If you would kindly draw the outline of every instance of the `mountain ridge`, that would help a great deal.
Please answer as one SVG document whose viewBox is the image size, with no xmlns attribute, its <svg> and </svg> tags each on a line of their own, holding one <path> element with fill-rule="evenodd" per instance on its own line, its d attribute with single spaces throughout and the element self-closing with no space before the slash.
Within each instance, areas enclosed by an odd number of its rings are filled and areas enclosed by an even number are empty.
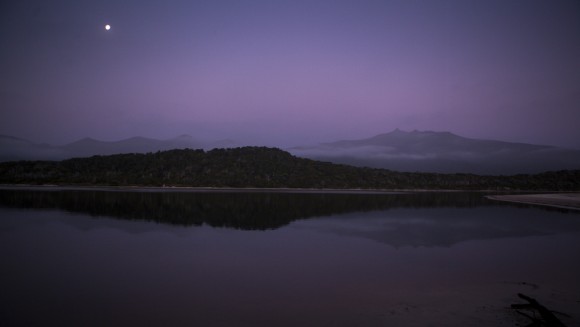
<svg viewBox="0 0 580 327">
<path fill-rule="evenodd" d="M 497 174 L 536 173 L 544 171 L 580 169 L 580 150 L 561 148 L 555 146 L 462 137 L 451 132 L 423 131 L 405 131 L 396 129 L 390 132 L 379 134 L 364 139 L 345 140 L 293 147 L 284 149 L 296 156 L 310 159 L 357 166 L 411 172 Z M 60 146 L 34 143 L 24 139 L 0 134 L 0 162 L 20 160 L 61 160 L 70 158 L 127 153 L 145 153 L 185 148 L 210 150 L 216 148 L 231 148 L 241 146 L 237 142 L 227 139 L 212 141 L 201 140 L 187 134 L 183 134 L 167 139 L 159 139 L 137 136 L 115 141 L 102 141 L 88 137 Z"/>
<path fill-rule="evenodd" d="M 450 132 L 416 131 L 408 132 L 397 129 L 388 133 L 379 134 L 369 138 L 321 143 L 317 145 L 297 147 L 287 149 L 295 155 L 307 158 L 357 166 L 388 169 L 400 171 L 414 171 L 444 173 L 507 174 L 522 173 L 537 173 L 543 171 L 580 168 L 580 150 L 569 149 L 552 146 L 463 137 Z"/>
<path fill-rule="evenodd" d="M 436 137 L 440 140 L 445 139 L 448 141 L 467 141 L 492 144 L 505 144 L 527 146 L 538 148 L 561 148 L 556 146 L 531 144 L 532 143 L 501 141 L 502 140 L 481 139 L 465 137 L 446 131 L 422 131 L 414 130 L 410 132 L 403 131 L 399 129 L 396 129 L 391 132 L 379 134 L 368 138 L 357 140 L 342 140 L 331 142 L 320 143 L 326 145 L 366 143 L 364 144 L 372 143 L 381 144 L 386 140 L 391 142 L 394 137 L 403 138 L 409 138 L 409 136 L 416 137 Z"/>
</svg>

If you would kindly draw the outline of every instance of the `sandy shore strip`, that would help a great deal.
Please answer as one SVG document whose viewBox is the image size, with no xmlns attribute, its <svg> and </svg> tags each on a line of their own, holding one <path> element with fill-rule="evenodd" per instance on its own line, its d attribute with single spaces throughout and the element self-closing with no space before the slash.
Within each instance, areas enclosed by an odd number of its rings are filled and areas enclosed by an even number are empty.
<svg viewBox="0 0 580 327">
<path fill-rule="evenodd" d="M 580 193 L 558 193 L 556 194 L 530 194 L 508 195 L 495 195 L 487 196 L 488 199 L 494 200 L 529 204 L 547 206 L 569 209 L 576 210 L 580 210 Z"/>
</svg>

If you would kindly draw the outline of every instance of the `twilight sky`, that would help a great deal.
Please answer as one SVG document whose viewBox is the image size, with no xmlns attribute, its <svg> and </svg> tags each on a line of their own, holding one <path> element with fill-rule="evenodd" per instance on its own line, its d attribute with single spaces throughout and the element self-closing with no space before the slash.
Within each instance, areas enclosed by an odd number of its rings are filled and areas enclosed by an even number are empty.
<svg viewBox="0 0 580 327">
<path fill-rule="evenodd" d="M 396 129 L 450 131 L 463 136 L 556 145 L 580 148 L 580 1 L 490 0 L 397 0 L 215 0 L 61 1 L 9 0 L 0 2 L 0 134 L 16 136 L 39 142 L 64 144 L 86 136 L 104 140 L 116 140 L 137 135 L 156 138 L 169 138 L 182 134 L 214 139 L 230 138 L 256 144 L 287 146 L 368 137 Z"/>
</svg>

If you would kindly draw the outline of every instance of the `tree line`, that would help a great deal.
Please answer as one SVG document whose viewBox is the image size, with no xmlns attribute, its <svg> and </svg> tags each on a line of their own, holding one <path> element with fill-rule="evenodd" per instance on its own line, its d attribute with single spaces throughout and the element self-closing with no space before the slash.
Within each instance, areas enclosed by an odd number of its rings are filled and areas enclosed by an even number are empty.
<svg viewBox="0 0 580 327">
<path fill-rule="evenodd" d="M 0 163 L 0 184 L 28 184 L 142 186 L 232 187 L 279 188 L 386 189 L 423 189 L 494 190 L 524 190 L 575 191 L 580 190 L 580 170 L 572 170 L 502 176 L 405 172 L 399 172 L 383 169 L 356 167 L 312 160 L 293 156 L 289 153 L 276 148 L 258 147 L 244 147 L 240 148 L 216 149 L 210 151 L 186 149 L 173 150 L 142 154 L 134 153 L 71 159 L 60 161 L 20 161 Z"/>
</svg>

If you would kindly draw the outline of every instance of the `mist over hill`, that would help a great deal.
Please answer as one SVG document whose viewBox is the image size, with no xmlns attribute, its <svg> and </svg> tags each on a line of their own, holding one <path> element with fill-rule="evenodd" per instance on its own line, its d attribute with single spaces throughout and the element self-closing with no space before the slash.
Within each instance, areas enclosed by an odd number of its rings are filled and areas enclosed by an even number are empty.
<svg viewBox="0 0 580 327">
<path fill-rule="evenodd" d="M 87 137 L 74 142 L 63 145 L 38 144 L 24 139 L 4 135 L 0 135 L 0 162 L 23 160 L 62 160 L 71 158 L 86 157 L 97 155 L 109 155 L 127 153 L 144 153 L 188 148 L 193 149 L 203 149 L 207 150 L 215 148 L 221 148 L 239 146 L 236 142 L 228 139 L 215 141 L 209 141 L 197 139 L 189 135 L 182 135 L 169 139 L 163 140 L 141 137 L 133 137 L 117 141 L 102 141 Z"/>
<path fill-rule="evenodd" d="M 357 140 L 345 140 L 284 149 L 298 157 L 363 167 L 380 168 L 406 172 L 463 173 L 495 175 L 502 174 L 537 173 L 547 171 L 580 169 L 580 150 L 568 149 L 551 146 L 467 138 L 449 132 L 415 131 L 408 132 L 397 129 L 391 132 Z M 97 155 L 109 155 L 127 153 L 145 153 L 178 149 L 199 149 L 230 148 L 245 145 L 232 140 L 209 141 L 186 135 L 163 140 L 141 137 L 134 137 L 117 141 L 103 141 L 87 138 L 60 146 L 36 143 L 15 137 L 0 135 L 0 162 L 20 160 L 60 160 Z"/>
<path fill-rule="evenodd" d="M 28 140 L 6 135 L 0 135 L 0 162 L 19 160 L 54 160 L 66 158 L 62 150 L 57 147 L 52 146 L 48 144 L 41 144 L 32 142 Z"/>
<path fill-rule="evenodd" d="M 468 138 L 459 136 L 449 132 L 417 131 L 408 132 L 397 129 L 391 132 L 360 140 L 345 140 L 308 146 L 296 147 L 287 150 L 293 154 L 300 157 L 352 165 L 412 172 L 497 174 L 537 173 L 544 171 L 580 168 L 580 151 L 550 146 Z"/>
</svg>

